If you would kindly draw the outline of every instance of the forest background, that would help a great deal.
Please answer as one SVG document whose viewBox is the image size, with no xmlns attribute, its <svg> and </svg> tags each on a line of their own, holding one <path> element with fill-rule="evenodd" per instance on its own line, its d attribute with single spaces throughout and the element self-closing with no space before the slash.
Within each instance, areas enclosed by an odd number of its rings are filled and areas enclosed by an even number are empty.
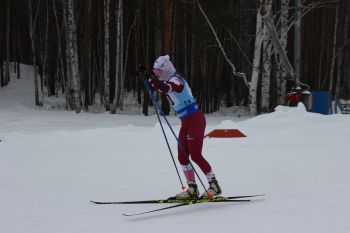
<svg viewBox="0 0 350 233">
<path fill-rule="evenodd" d="M 123 112 L 126 104 L 133 103 L 142 107 L 143 114 L 147 115 L 150 102 L 141 78 L 143 73 L 138 71 L 137 66 L 141 63 L 150 71 L 155 59 L 160 55 L 169 54 L 179 73 L 183 75 L 189 83 L 202 111 L 208 113 L 235 106 L 246 108 L 254 115 L 272 111 L 274 107 L 284 102 L 283 97 L 290 87 L 289 77 L 283 64 L 271 41 L 271 36 L 268 32 L 259 12 L 260 5 L 264 4 L 273 21 L 282 44 L 300 82 L 309 85 L 311 90 L 329 90 L 333 99 L 350 99 L 350 1 L 343 0 L 243 0 L 99 0 L 0 0 L 0 48 L 1 90 L 10 82 L 10 69 L 14 70 L 20 79 L 21 75 L 20 64 L 31 64 L 36 67 L 33 78 L 35 97 L 33 101 L 38 106 L 43 106 L 46 99 L 57 98 L 63 99 L 67 110 L 84 111 L 92 110 L 91 106 L 98 106 L 99 111 Z M 169 103 L 164 96 L 159 96 L 164 112 L 169 113 Z"/>
</svg>

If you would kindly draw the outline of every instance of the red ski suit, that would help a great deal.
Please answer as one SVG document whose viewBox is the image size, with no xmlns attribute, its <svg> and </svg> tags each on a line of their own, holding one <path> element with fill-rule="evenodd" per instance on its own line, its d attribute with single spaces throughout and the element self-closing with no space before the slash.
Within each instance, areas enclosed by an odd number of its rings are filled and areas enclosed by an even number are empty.
<svg viewBox="0 0 350 233">
<path fill-rule="evenodd" d="M 178 157 L 180 164 L 184 165 L 188 164 L 188 155 L 190 155 L 191 159 L 200 167 L 204 174 L 208 174 L 211 170 L 211 166 L 205 159 L 202 154 L 203 140 L 205 131 L 206 123 L 205 117 L 203 113 L 199 111 L 197 111 L 186 118 L 181 120 L 181 128 L 179 134 Z"/>
</svg>

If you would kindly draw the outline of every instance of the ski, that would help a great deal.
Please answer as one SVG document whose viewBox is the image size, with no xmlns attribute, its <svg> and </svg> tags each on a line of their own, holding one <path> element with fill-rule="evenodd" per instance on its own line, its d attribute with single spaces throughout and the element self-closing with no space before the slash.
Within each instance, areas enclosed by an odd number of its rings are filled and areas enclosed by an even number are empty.
<svg viewBox="0 0 350 233">
<path fill-rule="evenodd" d="M 141 215 L 145 214 L 159 211 L 169 209 L 178 207 L 190 205 L 187 203 L 183 203 L 175 205 L 162 208 L 158 209 L 156 209 L 144 212 L 137 213 L 131 214 L 121 214 L 124 216 L 132 216 Z"/>
<path fill-rule="evenodd" d="M 204 199 L 207 201 L 201 201 L 201 199 L 193 199 L 193 200 L 175 205 L 157 209 L 152 210 L 143 212 L 136 213 L 130 214 L 121 214 L 124 216 L 133 216 L 156 212 L 169 209 L 185 206 L 202 203 L 221 203 L 226 202 L 224 203 L 231 202 L 248 202 L 252 200 L 246 199 L 222 199 L 218 200 Z"/>
<path fill-rule="evenodd" d="M 256 195 L 235 196 L 233 196 L 225 197 L 221 196 L 210 198 L 187 199 L 176 199 L 175 197 L 171 197 L 167 199 L 150 200 L 132 201 L 89 201 L 95 204 L 101 205 L 116 204 L 162 204 L 166 203 L 173 204 L 180 204 L 185 203 L 187 204 L 196 203 L 215 202 L 220 201 L 237 199 L 246 198 L 260 197 L 266 195 L 264 194 L 260 194 Z"/>
</svg>

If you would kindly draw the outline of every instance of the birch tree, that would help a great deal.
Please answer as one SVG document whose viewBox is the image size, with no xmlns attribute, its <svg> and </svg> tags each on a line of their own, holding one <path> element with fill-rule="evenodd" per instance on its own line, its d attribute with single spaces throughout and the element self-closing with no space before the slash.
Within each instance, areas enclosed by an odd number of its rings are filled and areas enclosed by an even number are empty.
<svg viewBox="0 0 350 233">
<path fill-rule="evenodd" d="M 282 47 L 285 51 L 286 51 L 288 39 L 288 28 L 289 4 L 289 0 L 281 0 L 281 4 L 280 25 L 280 39 Z M 278 90 L 277 93 L 278 97 L 278 101 L 280 104 L 284 102 L 284 95 L 286 91 L 286 86 L 287 72 L 281 58 L 279 58 L 278 53 L 275 53 L 276 57 L 278 57 L 277 61 L 278 65 L 277 78 L 277 86 Z"/>
<path fill-rule="evenodd" d="M 264 36 L 262 50 L 263 48 L 263 69 L 261 87 L 261 109 L 264 113 L 269 111 L 270 99 L 270 92 L 271 70 L 271 64 L 272 50 L 271 37 L 266 27 L 263 27 L 263 38 Z M 266 6 L 267 14 L 271 15 L 272 1 L 273 0 L 269 0 L 266 2 Z"/>
<path fill-rule="evenodd" d="M 80 77 L 78 59 L 77 37 L 76 23 L 75 19 L 74 6 L 74 0 L 68 0 L 67 8 L 68 18 L 68 36 L 69 42 L 68 40 L 69 48 L 69 54 L 71 62 L 71 72 L 72 78 L 71 76 L 74 91 L 75 107 L 75 109 L 76 113 L 80 113 L 81 109 L 80 92 Z"/>
<path fill-rule="evenodd" d="M 301 15 L 302 13 L 301 0 L 295 0 L 295 7 L 294 36 L 294 69 L 296 82 L 299 83 L 300 81 L 300 64 L 301 46 L 301 27 L 300 29 L 301 23 Z"/>
<path fill-rule="evenodd" d="M 118 106 L 122 111 L 123 105 L 122 100 L 123 94 L 123 86 L 124 82 L 123 71 L 123 41 L 124 37 L 123 32 L 123 0 L 118 0 L 117 10 L 116 15 L 116 31 L 117 35 L 116 44 L 116 73 L 115 90 L 115 94 L 113 104 L 113 106 L 111 110 L 111 113 L 115 113 Z"/>
<path fill-rule="evenodd" d="M 63 5 L 63 20 L 65 35 L 65 41 L 66 39 L 65 46 L 65 59 L 66 73 L 66 77 L 65 90 L 66 88 L 65 96 L 67 105 L 66 106 L 67 110 L 75 109 L 74 108 L 74 89 L 72 94 L 72 71 L 71 60 L 70 51 L 68 27 L 68 4 L 67 0 L 63 0 L 65 1 L 62 1 Z"/>
<path fill-rule="evenodd" d="M 253 65 L 252 77 L 251 78 L 249 93 L 250 97 L 250 113 L 253 115 L 257 115 L 257 94 L 258 84 L 260 72 L 261 52 L 262 47 L 261 49 L 263 38 L 263 23 L 261 15 L 258 8 L 257 12 L 256 29 L 255 44 L 254 48 Z"/>
</svg>

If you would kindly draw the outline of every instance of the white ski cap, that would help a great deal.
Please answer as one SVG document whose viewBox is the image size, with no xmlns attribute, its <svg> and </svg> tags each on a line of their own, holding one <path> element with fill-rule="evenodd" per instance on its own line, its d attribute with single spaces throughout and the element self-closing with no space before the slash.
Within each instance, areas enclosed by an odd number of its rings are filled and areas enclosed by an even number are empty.
<svg viewBox="0 0 350 233">
<path fill-rule="evenodd" d="M 170 60 L 170 56 L 168 55 L 164 55 L 166 56 L 159 56 L 157 60 L 155 62 L 153 68 L 155 68 L 159 69 L 164 70 L 164 69 L 166 65 Z"/>
<path fill-rule="evenodd" d="M 176 69 L 175 68 L 170 60 L 170 56 L 168 55 L 164 55 L 166 56 L 160 56 L 155 62 L 153 66 L 153 68 L 159 69 L 164 71 L 161 77 L 159 78 L 162 80 L 168 80 L 170 77 L 176 73 Z"/>
</svg>

